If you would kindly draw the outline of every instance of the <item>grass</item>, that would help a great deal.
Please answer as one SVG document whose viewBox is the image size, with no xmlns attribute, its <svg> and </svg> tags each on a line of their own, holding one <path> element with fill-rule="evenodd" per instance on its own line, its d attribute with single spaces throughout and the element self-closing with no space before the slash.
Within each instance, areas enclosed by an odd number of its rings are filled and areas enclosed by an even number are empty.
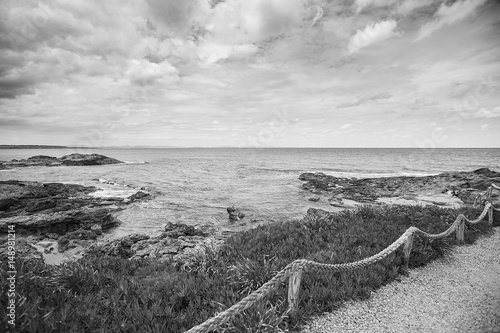
<svg viewBox="0 0 500 333">
<path fill-rule="evenodd" d="M 189 262 L 180 265 L 144 260 L 129 260 L 111 257 L 85 257 L 76 262 L 55 266 L 48 266 L 41 262 L 17 260 L 17 332 L 182 332 L 202 322 L 237 302 L 267 281 L 294 259 L 304 258 L 329 263 L 343 263 L 355 261 L 378 253 L 400 236 L 411 225 L 431 233 L 444 231 L 460 212 L 471 218 L 476 218 L 481 211 L 473 208 L 451 209 L 415 206 L 392 206 L 376 207 L 364 206 L 356 211 L 346 211 L 323 218 L 307 217 L 303 220 L 271 224 L 235 234 L 218 251 L 208 246 L 203 255 L 194 255 Z M 370 267 L 347 273 L 337 273 L 326 276 L 303 275 L 299 311 L 292 317 L 285 315 L 286 308 L 287 286 L 284 282 L 273 295 L 240 314 L 220 328 L 219 332 L 277 332 L 295 329 L 312 316 L 336 309 L 347 299 L 366 299 L 373 290 L 397 278 L 402 272 L 402 249 Z M 420 266 L 443 255 L 456 242 L 453 236 L 431 242 L 415 237 L 410 267 Z M 485 221 L 466 229 L 465 241 L 470 244 L 481 235 L 492 230 Z M 6 308 L 6 272 L 0 270 L 0 312 Z M 6 315 L 0 314 L 3 328 L 6 324 Z"/>
</svg>

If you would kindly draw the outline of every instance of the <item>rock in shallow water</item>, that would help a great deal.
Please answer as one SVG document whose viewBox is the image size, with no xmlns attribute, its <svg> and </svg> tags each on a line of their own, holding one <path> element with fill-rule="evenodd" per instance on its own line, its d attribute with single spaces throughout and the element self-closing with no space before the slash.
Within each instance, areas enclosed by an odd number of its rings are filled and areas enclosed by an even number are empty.
<svg viewBox="0 0 500 333">
<path fill-rule="evenodd" d="M 246 216 L 245 215 L 245 214 L 240 212 L 238 209 L 233 206 L 227 208 L 227 211 L 229 215 L 229 219 L 232 221 L 238 221 Z"/>
</svg>

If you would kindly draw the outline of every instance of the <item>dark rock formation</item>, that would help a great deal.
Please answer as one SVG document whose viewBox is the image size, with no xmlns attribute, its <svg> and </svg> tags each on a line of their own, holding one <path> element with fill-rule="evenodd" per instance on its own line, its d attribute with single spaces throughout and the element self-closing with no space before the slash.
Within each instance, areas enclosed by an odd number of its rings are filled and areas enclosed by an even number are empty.
<svg viewBox="0 0 500 333">
<path fill-rule="evenodd" d="M 73 184 L 29 182 L 10 180 L 12 181 L 0 181 L 0 237 L 6 237 L 8 226 L 14 226 L 17 239 L 26 238 L 31 243 L 44 239 L 58 239 L 60 252 L 76 246 L 84 245 L 96 239 L 99 235 L 113 227 L 117 226 L 120 222 L 113 214 L 118 211 L 123 209 L 128 202 L 150 198 L 150 194 L 140 191 L 131 196 L 134 200 L 119 198 L 101 198 L 88 195 L 99 189 L 93 186 L 85 186 Z"/>
<path fill-rule="evenodd" d="M 42 260 L 42 254 L 35 249 L 27 240 L 20 238 L 22 239 L 16 239 L 15 246 L 15 258 L 22 258 L 27 261 L 34 260 Z M 0 261 L 2 264 L 2 268 L 5 268 L 4 263 L 6 266 L 9 257 L 8 252 L 8 245 L 7 241 L 2 241 L 0 244 Z"/>
<path fill-rule="evenodd" d="M 240 212 L 238 209 L 233 206 L 227 208 L 227 211 L 229 215 L 229 219 L 232 221 L 238 221 L 246 216 L 245 215 L 245 214 Z"/>
<path fill-rule="evenodd" d="M 306 216 L 316 216 L 321 218 L 327 216 L 331 214 L 331 212 L 326 211 L 326 210 L 314 208 L 309 208 L 307 211 Z"/>
<path fill-rule="evenodd" d="M 206 241 L 206 237 L 214 233 L 214 229 L 205 225 L 204 228 L 181 224 L 168 223 L 165 227 L 165 231 L 159 235 L 152 237 L 142 234 L 135 234 L 126 236 L 119 239 L 108 241 L 104 243 L 92 245 L 87 252 L 87 254 L 97 255 L 118 256 L 124 258 L 133 258 L 173 259 L 182 255 L 186 249 L 191 249 Z"/>
<path fill-rule="evenodd" d="M 81 166 L 100 165 L 124 163 L 124 162 L 103 155 L 95 154 L 83 154 L 76 153 L 64 156 L 59 158 L 50 156 L 40 155 L 33 156 L 26 159 L 7 161 L 0 161 L 0 169 L 10 169 L 18 167 L 39 166 Z"/>
<path fill-rule="evenodd" d="M 164 231 L 166 237 L 177 238 L 181 237 L 182 236 L 207 236 L 207 233 L 199 229 L 197 229 L 193 226 L 180 223 L 178 224 L 173 223 L 169 222 L 165 227 Z"/>
<path fill-rule="evenodd" d="M 493 183 L 500 183 L 500 173 L 491 170 L 486 168 L 482 168 L 471 172 L 448 172 L 433 176 L 417 177 L 399 177 L 365 178 L 364 179 L 335 177 L 327 175 L 323 173 L 304 173 L 299 176 L 299 179 L 304 181 L 303 188 L 317 194 L 327 195 L 331 205 L 343 207 L 343 199 L 348 199 L 363 203 L 374 203 L 378 198 L 389 197 L 404 197 L 408 195 L 423 194 L 436 194 L 447 193 L 457 197 L 465 203 L 473 203 L 474 199 L 478 193 L 483 192 Z"/>
</svg>

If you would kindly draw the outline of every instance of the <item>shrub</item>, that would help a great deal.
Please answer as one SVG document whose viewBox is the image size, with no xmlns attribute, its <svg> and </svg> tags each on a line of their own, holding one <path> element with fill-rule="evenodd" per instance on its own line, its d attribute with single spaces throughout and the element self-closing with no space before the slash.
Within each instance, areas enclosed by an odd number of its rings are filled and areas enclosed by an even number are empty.
<svg viewBox="0 0 500 333">
<path fill-rule="evenodd" d="M 448 228 L 458 214 L 462 213 L 471 218 L 477 217 L 481 211 L 473 208 L 451 209 L 415 206 L 391 206 L 373 207 L 365 206 L 357 210 L 341 212 L 320 218 L 308 216 L 302 220 L 271 224 L 234 234 L 219 248 L 207 246 L 201 254 L 195 254 L 183 265 L 147 260 L 129 260 L 121 258 L 90 256 L 59 266 L 49 266 L 37 261 L 17 260 L 17 331 L 34 332 L 183 332 L 231 306 L 259 287 L 293 260 L 303 258 L 329 263 L 347 263 L 371 256 L 383 250 L 412 225 L 431 233 L 438 233 Z M 290 317 L 286 313 L 287 283 L 282 283 L 276 292 L 226 323 L 220 328 L 220 332 L 277 332 L 295 328 L 313 315 L 336 309 L 347 299 L 363 299 L 370 296 L 371 291 L 399 277 L 402 261 L 401 249 L 377 263 L 355 271 L 322 275 L 305 273 L 301 287 L 299 311 Z M 453 235 L 448 238 L 431 242 L 416 236 L 409 267 L 422 265 L 444 254 L 456 242 Z M 466 228 L 465 240 L 469 243 L 491 230 L 486 222 Z M 0 309 L 6 309 L 6 271 L 0 269 Z M 5 315 L 1 313 L 2 327 L 7 325 Z"/>
</svg>

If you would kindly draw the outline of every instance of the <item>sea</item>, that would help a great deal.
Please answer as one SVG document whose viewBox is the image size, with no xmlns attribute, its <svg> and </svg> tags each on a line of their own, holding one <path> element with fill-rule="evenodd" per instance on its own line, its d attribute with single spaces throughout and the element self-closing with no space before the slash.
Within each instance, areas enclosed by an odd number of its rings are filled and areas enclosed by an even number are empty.
<svg viewBox="0 0 500 333">
<path fill-rule="evenodd" d="M 301 188 L 303 182 L 298 179 L 300 174 L 306 172 L 322 172 L 333 176 L 357 178 L 399 176 L 420 176 L 433 175 L 449 171 L 469 171 L 484 167 L 500 172 L 500 149 L 386 149 L 272 148 L 151 148 L 131 149 L 77 148 L 73 149 L 0 149 L 0 160 L 20 159 L 36 155 L 62 156 L 73 153 L 97 153 L 118 159 L 127 163 L 122 164 L 95 166 L 28 167 L 0 171 L 0 180 L 15 180 L 72 183 L 101 188 L 95 195 L 102 196 L 128 196 L 140 188 L 146 188 L 157 193 L 152 200 L 133 203 L 117 216 L 123 223 L 109 234 L 108 239 L 134 233 L 158 234 L 167 222 L 182 223 L 193 225 L 210 224 L 224 230 L 237 231 L 272 222 L 299 219 L 312 207 L 336 211 L 327 201 L 312 202 L 307 200 L 315 195 Z M 225 209 L 233 205 L 246 215 L 241 221 L 231 222 Z"/>
</svg>

